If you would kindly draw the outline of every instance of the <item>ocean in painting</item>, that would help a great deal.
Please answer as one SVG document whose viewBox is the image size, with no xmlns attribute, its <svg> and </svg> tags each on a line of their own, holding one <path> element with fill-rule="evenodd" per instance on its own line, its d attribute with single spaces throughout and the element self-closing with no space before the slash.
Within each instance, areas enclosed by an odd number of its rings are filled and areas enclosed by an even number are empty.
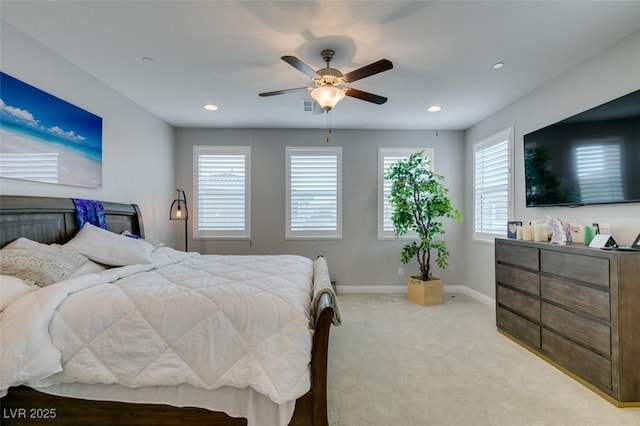
<svg viewBox="0 0 640 426">
<path fill-rule="evenodd" d="M 0 173 L 1 177 L 92 188 L 102 188 L 102 119 L 67 102 L 0 72 Z"/>
</svg>

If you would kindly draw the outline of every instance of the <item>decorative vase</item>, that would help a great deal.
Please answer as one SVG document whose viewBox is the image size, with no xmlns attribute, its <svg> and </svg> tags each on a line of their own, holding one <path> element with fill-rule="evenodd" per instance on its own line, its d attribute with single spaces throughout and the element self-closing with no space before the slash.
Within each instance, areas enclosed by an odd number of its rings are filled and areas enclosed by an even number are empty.
<svg viewBox="0 0 640 426">
<path fill-rule="evenodd" d="M 408 299 L 413 302 L 422 305 L 435 305 L 443 303 L 443 282 L 438 278 L 433 277 L 428 281 L 423 281 L 417 277 L 409 276 L 407 282 Z"/>
</svg>

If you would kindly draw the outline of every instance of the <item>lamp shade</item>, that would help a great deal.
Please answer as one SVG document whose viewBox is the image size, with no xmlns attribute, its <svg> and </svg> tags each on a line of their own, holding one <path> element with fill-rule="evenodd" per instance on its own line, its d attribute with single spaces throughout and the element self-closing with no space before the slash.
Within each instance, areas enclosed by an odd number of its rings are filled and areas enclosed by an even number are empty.
<svg viewBox="0 0 640 426">
<path fill-rule="evenodd" d="M 316 100 L 321 107 L 326 111 L 331 110 L 339 101 L 345 97 L 344 91 L 336 87 L 332 86 L 322 86 L 315 89 L 311 91 L 311 97 Z"/>
<path fill-rule="evenodd" d="M 186 196 L 183 190 L 178 189 L 179 197 L 172 202 L 170 209 L 170 220 L 188 220 L 188 210 L 186 202 Z"/>
</svg>

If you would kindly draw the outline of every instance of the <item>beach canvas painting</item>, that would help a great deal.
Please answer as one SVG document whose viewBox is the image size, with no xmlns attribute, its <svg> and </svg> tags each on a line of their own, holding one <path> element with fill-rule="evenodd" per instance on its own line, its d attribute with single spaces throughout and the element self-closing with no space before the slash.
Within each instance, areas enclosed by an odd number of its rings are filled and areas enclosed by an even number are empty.
<svg viewBox="0 0 640 426">
<path fill-rule="evenodd" d="M 0 71 L 0 177 L 92 188 L 102 188 L 102 119 L 95 115 L 8 75 Z"/>
</svg>

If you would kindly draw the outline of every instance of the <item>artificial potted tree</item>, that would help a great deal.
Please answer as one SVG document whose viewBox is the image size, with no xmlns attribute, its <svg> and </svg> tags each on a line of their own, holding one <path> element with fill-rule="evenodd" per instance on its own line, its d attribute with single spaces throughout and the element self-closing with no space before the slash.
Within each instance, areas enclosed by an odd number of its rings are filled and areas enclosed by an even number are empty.
<svg viewBox="0 0 640 426">
<path fill-rule="evenodd" d="M 437 238 L 445 233 L 442 218 L 448 218 L 461 223 L 462 217 L 460 211 L 454 208 L 448 196 L 448 190 L 442 183 L 444 178 L 429 169 L 430 160 L 421 151 L 411 155 L 406 159 L 400 160 L 390 166 L 384 177 L 392 183 L 389 201 L 393 209 L 391 218 L 396 236 L 404 235 L 411 231 L 415 231 L 418 240 L 404 246 L 401 253 L 401 260 L 405 265 L 413 258 L 417 258 L 420 268 L 420 276 L 408 276 L 408 299 L 424 305 L 442 304 L 443 300 L 443 282 L 432 275 L 432 249 L 435 253 L 435 262 L 442 270 L 447 266 L 449 253 L 445 241 Z"/>
</svg>

